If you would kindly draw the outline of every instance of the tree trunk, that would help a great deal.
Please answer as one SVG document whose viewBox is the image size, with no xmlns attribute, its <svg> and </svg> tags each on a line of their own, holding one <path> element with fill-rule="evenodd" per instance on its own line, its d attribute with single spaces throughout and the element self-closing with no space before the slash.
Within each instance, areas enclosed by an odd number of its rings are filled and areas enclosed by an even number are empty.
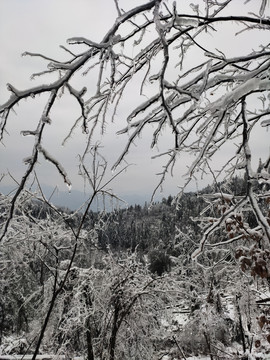
<svg viewBox="0 0 270 360">
<path fill-rule="evenodd" d="M 86 322 L 87 328 L 86 333 L 87 351 L 87 359 L 90 360 L 94 360 L 94 356 L 92 340 L 91 327 L 90 321 L 90 317 L 89 316 Z"/>
<path fill-rule="evenodd" d="M 214 360 L 214 358 L 212 354 L 212 352 L 210 340 L 207 334 L 206 333 L 205 331 L 204 334 L 203 332 L 206 342 L 209 352 L 209 355 L 211 360 Z"/>
<path fill-rule="evenodd" d="M 242 341 L 243 353 L 247 352 L 246 351 L 246 349 L 245 336 L 242 322 L 242 318 L 239 304 L 239 300 L 240 296 L 236 296 L 236 301 L 237 309 L 239 320 L 239 324 L 241 337 Z"/>
<path fill-rule="evenodd" d="M 110 354 L 109 358 L 110 360 L 114 360 L 115 356 L 115 350 L 116 340 L 117 332 L 119 327 L 118 324 L 118 320 L 119 308 L 116 306 L 114 314 L 113 328 L 112 329 L 110 341 L 109 348 L 109 354 Z"/>
</svg>

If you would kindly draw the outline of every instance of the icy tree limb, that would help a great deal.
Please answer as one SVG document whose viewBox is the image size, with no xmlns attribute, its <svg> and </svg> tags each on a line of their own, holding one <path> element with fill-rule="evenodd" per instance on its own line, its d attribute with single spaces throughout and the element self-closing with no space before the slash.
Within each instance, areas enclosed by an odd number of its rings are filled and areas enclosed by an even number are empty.
<svg viewBox="0 0 270 360">
<path fill-rule="evenodd" d="M 56 91 L 52 91 L 49 99 L 45 107 L 39 123 L 36 131 L 35 140 L 35 144 L 32 153 L 31 157 L 27 163 L 28 167 L 24 175 L 22 176 L 21 181 L 16 192 L 11 201 L 11 205 L 8 218 L 4 225 L 3 231 L 0 237 L 0 242 L 2 241 L 6 234 L 8 230 L 9 225 L 13 217 L 17 200 L 21 192 L 24 188 L 27 181 L 29 177 L 33 171 L 38 158 L 39 149 L 41 140 L 46 123 L 42 119 L 48 117 L 51 109 L 56 99 L 57 93 Z"/>
<path fill-rule="evenodd" d="M 230 215 L 234 213 L 236 209 L 242 206 L 246 203 L 247 203 L 247 199 L 243 197 L 243 199 L 239 201 L 237 205 L 232 206 L 218 219 L 210 226 L 207 229 L 204 233 L 197 249 L 193 252 L 192 256 L 191 256 L 193 260 L 196 260 L 200 254 L 202 254 L 203 251 L 208 239 L 210 235 L 220 228 L 224 222 Z"/>
<path fill-rule="evenodd" d="M 156 27 L 156 31 L 157 31 L 160 37 L 163 48 L 163 53 L 164 59 L 162 68 L 159 76 L 160 88 L 160 93 L 162 104 L 165 110 L 167 116 L 169 120 L 170 125 L 175 136 L 175 147 L 177 150 L 178 146 L 178 139 L 179 133 L 174 121 L 171 110 L 168 105 L 167 101 L 164 94 L 165 88 L 164 82 L 165 74 L 169 61 L 169 47 L 165 36 L 164 31 L 165 30 L 161 24 L 159 17 L 159 9 L 161 1 L 156 1 L 156 3 L 154 11 L 154 19 Z"/>
<path fill-rule="evenodd" d="M 245 157 L 246 163 L 245 167 L 247 176 L 247 192 L 249 200 L 257 220 L 258 224 L 260 224 L 262 231 L 270 244 L 270 227 L 268 222 L 261 210 L 256 199 L 255 195 L 253 191 L 253 184 L 254 178 L 251 166 L 251 153 L 248 141 L 249 137 L 248 128 L 248 124 L 246 116 L 246 102 L 244 97 L 241 104 L 243 124 L 243 149 Z"/>
<path fill-rule="evenodd" d="M 38 151 L 43 154 L 44 158 L 53 164 L 57 169 L 59 173 L 63 178 L 69 189 L 69 191 L 71 187 L 71 183 L 64 168 L 63 167 L 52 155 L 48 153 L 48 151 L 44 149 L 40 144 L 38 147 Z"/>
</svg>

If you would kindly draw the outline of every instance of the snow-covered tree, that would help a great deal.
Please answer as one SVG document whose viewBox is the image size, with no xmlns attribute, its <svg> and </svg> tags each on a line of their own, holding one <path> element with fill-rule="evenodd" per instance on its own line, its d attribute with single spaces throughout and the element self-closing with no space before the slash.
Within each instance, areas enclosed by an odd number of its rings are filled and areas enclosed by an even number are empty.
<svg viewBox="0 0 270 360">
<path fill-rule="evenodd" d="M 15 84 L 7 84 L 11 96 L 0 107 L 1 122 L 0 129 L 0 141 L 4 142 L 11 113 L 22 100 L 32 98 L 34 102 L 43 93 L 44 105 L 34 129 L 23 130 L 22 135 L 34 137 L 32 152 L 24 161 L 26 169 L 4 213 L 0 238 L 2 244 L 8 242 L 9 231 L 15 231 L 21 195 L 28 182 L 35 177 L 35 168 L 41 156 L 56 168 L 66 184 L 72 186 L 68 174 L 55 154 L 51 154 L 45 146 L 46 129 L 54 122 L 53 110 L 62 97 L 70 96 L 77 101 L 79 112 L 71 127 L 64 132 L 69 134 L 63 141 L 74 135 L 75 128 L 81 125 L 81 136 L 86 145 L 79 157 L 80 170 L 91 188 L 91 194 L 78 227 L 69 229 L 73 235 L 73 246 L 63 281 L 58 282 L 58 267 L 54 268 L 54 286 L 46 320 L 40 335 L 40 343 L 54 306 L 67 281 L 77 250 L 87 212 L 93 200 L 98 194 L 106 195 L 108 182 L 104 181 L 107 161 L 96 162 L 96 138 L 103 134 L 113 120 L 117 124 L 119 110 L 132 89 L 132 97 L 137 89 L 138 103 L 126 117 L 126 125 L 117 131 L 127 141 L 114 165 L 115 170 L 125 160 L 134 143 L 147 128 L 151 129 L 150 146 L 160 151 L 154 156 L 165 160 L 154 193 L 161 187 L 168 173 L 180 166 L 184 154 L 189 156 L 186 173 L 177 202 L 181 202 L 181 194 L 191 181 L 210 173 L 218 191 L 203 198 L 209 203 L 199 219 L 202 231 L 200 242 L 191 257 L 203 263 L 203 251 L 207 248 L 217 249 L 241 241 L 247 246 L 238 248 L 237 256 L 242 268 L 269 281 L 269 249 L 270 238 L 269 215 L 269 176 L 270 156 L 263 151 L 259 171 L 253 170 L 254 139 L 270 125 L 269 89 L 270 49 L 268 32 L 270 28 L 269 7 L 266 0 L 247 1 L 239 6 L 239 2 L 227 0 L 222 2 L 209 0 L 188 2 L 155 0 L 148 1 L 124 11 L 118 0 L 114 0 L 118 15 L 100 42 L 93 42 L 91 38 L 75 36 L 67 40 L 69 47 L 61 46 L 66 56 L 65 61 L 50 58 L 46 55 L 27 52 L 23 55 L 38 57 L 47 63 L 47 68 L 32 77 L 45 79 L 43 83 L 24 90 L 17 89 Z M 230 181 L 239 171 L 244 172 L 247 185 L 245 191 L 239 195 L 218 186 L 218 178 Z M 76 79 L 82 75 L 86 78 L 93 72 L 97 81 L 94 91 L 85 86 L 78 88 Z M 90 172 L 88 168 L 89 151 L 94 149 L 92 156 L 94 164 Z M 222 36 L 226 38 L 231 47 L 224 46 Z"/>
<path fill-rule="evenodd" d="M 89 360 L 100 359 L 127 359 L 139 357 L 145 359 L 151 359 L 162 351 L 159 345 L 166 333 L 163 323 L 170 321 L 170 316 L 166 310 L 167 304 L 174 302 L 177 297 L 178 289 L 176 282 L 169 277 L 152 277 L 151 274 L 143 264 L 139 262 L 135 253 L 130 256 L 123 255 L 119 256 L 110 253 L 104 256 L 98 267 L 94 266 L 87 268 L 72 267 L 69 279 L 66 284 L 65 290 L 58 299 L 53 315 L 53 320 L 49 326 L 48 331 L 49 337 L 44 341 L 51 347 L 57 350 L 58 354 L 80 354 L 87 355 Z"/>
</svg>

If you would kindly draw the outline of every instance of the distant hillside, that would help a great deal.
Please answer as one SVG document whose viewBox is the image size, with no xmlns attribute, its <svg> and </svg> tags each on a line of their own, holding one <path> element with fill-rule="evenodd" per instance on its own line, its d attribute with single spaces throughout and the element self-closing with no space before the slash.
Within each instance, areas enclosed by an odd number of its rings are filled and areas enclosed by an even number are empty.
<svg viewBox="0 0 270 360">
<path fill-rule="evenodd" d="M 74 211 L 78 209 L 88 198 L 87 194 L 82 191 L 75 190 L 71 190 L 71 192 L 65 191 L 60 191 L 49 186 L 43 186 L 43 191 L 46 198 L 50 198 L 53 204 L 60 207 L 67 208 Z M 132 194 L 131 193 L 127 194 L 119 194 L 119 197 L 124 201 L 115 202 L 119 207 L 125 207 L 137 204 L 141 206 L 150 201 L 151 194 L 140 194 L 136 193 Z M 12 193 L 17 189 L 13 186 L 0 186 L 0 193 L 6 195 Z M 96 202 L 92 209 L 96 211 L 103 210 L 104 205 L 102 200 Z M 161 195 L 156 199 L 161 201 Z M 108 207 L 111 207 L 110 201 L 108 201 Z"/>
</svg>

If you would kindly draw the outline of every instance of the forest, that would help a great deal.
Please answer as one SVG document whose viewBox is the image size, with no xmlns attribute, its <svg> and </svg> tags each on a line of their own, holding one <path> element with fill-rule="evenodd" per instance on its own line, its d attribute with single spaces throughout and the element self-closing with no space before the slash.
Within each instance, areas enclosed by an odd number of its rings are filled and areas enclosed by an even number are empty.
<svg viewBox="0 0 270 360">
<path fill-rule="evenodd" d="M 253 354 L 254 359 L 268 359 L 270 339 L 270 275 L 268 271 L 270 260 L 270 251 L 264 248 L 258 232 L 247 229 L 259 227 L 251 212 L 233 214 L 212 238 L 198 263 L 192 260 L 192 254 L 199 244 L 202 229 L 235 200 L 233 196 L 244 197 L 247 180 L 241 177 L 234 177 L 231 181 L 209 186 L 200 193 L 185 193 L 177 205 L 174 197 L 170 196 L 157 203 L 131 206 L 98 213 L 90 210 L 84 220 L 80 237 L 74 239 L 74 230 L 81 222 L 81 213 L 53 207 L 22 192 L 20 200 L 6 246 L 2 248 L 0 261 L 2 274 L 0 307 L 1 353 L 5 355 L 33 353 L 38 341 L 37 333 L 47 319 L 46 328 L 39 353 L 63 355 L 73 358 L 77 356 L 90 359 L 183 359 L 200 354 L 212 359 L 248 359 L 248 354 Z M 1 217 L 4 218 L 7 209 L 8 196 L 1 195 Z M 46 316 L 53 299 L 54 305 L 49 320 Z M 267 204 L 260 204 L 267 210 Z M 74 257 L 71 267 L 69 260 Z"/>
<path fill-rule="evenodd" d="M 32 83 L 23 87 L 19 80 L 20 71 L 14 68 L 6 88 L 6 100 L 0 99 L 0 273 L 0 360 L 72 360 L 188 360 L 266 360 L 270 358 L 270 159 L 269 151 L 270 75 L 270 5 L 268 0 L 231 1 L 201 0 L 187 1 L 155 0 L 146 1 L 110 0 L 107 10 L 112 9 L 111 23 L 103 23 L 106 14 L 92 2 L 85 34 L 67 35 L 66 43 L 50 54 L 37 51 L 25 51 L 22 55 L 28 60 Z M 85 201 L 75 210 L 56 206 L 53 200 L 60 180 L 69 193 L 72 189 L 84 191 Z M 126 205 L 120 194 L 130 185 L 136 194 L 151 184 L 151 199 L 143 205 Z M 89 28 L 96 19 L 107 29 L 100 38 Z M 171 195 L 155 200 L 174 179 Z M 46 41 L 51 43 L 61 29 L 58 22 L 58 28 Z M 48 197 L 44 191 L 49 185 L 54 189 Z M 141 168 L 133 165 L 146 160 L 147 165 Z M 8 194 L 1 190 L 6 184 L 12 189 Z M 152 163 L 159 169 L 151 175 Z M 71 2 L 64 8 L 67 15 Z M 18 85 L 10 83 L 18 77 Z M 59 17 L 64 20 L 62 8 Z"/>
</svg>

